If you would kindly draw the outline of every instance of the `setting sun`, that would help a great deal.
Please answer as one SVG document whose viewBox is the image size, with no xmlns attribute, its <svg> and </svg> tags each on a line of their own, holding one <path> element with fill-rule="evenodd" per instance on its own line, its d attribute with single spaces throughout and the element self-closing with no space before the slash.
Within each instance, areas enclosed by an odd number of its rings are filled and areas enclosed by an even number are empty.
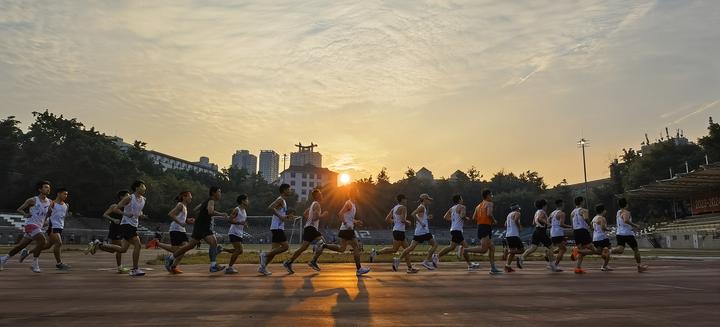
<svg viewBox="0 0 720 327">
<path fill-rule="evenodd" d="M 340 174 L 339 179 L 340 185 L 346 185 L 350 183 L 351 179 L 350 175 L 343 173 L 344 174 Z"/>
</svg>

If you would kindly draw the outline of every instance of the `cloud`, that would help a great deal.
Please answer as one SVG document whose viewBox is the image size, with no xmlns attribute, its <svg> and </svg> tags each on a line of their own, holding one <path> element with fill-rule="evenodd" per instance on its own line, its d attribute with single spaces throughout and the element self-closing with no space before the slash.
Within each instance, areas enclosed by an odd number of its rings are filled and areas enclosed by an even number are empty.
<svg viewBox="0 0 720 327">
<path fill-rule="evenodd" d="M 693 111 L 673 121 L 673 124 L 677 124 L 693 116 L 704 112 L 708 110 L 709 109 L 714 107 L 720 103 L 720 99 L 704 104 L 700 106 Z"/>
</svg>

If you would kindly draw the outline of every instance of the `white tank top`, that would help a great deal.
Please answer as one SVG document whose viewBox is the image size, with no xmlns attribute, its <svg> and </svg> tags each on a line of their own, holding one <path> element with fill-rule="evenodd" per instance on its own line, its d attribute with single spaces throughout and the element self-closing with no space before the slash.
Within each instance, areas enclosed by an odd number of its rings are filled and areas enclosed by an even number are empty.
<svg viewBox="0 0 720 327">
<path fill-rule="evenodd" d="M 130 225 L 138 228 L 139 222 L 139 217 L 144 207 L 145 203 L 145 197 L 140 197 L 138 198 L 135 194 L 131 194 L 130 203 L 123 208 L 123 217 L 121 221 L 121 225 Z"/>
<path fill-rule="evenodd" d="M 461 218 L 460 213 L 457 212 L 459 205 L 456 205 L 451 208 L 451 226 L 450 231 L 463 231 L 464 224 L 464 220 Z"/>
<path fill-rule="evenodd" d="M 67 214 L 68 208 L 67 203 L 60 204 L 58 203 L 54 203 L 52 209 L 52 213 L 50 217 L 50 223 L 53 229 L 64 229 L 64 220 Z"/>
<path fill-rule="evenodd" d="M 271 230 L 284 230 L 284 224 L 283 220 L 279 217 L 277 215 L 273 214 L 271 224 Z M 286 215 L 287 213 L 287 204 L 285 200 L 281 198 L 282 202 L 282 206 L 279 211 L 282 215 Z"/>
<path fill-rule="evenodd" d="M 244 225 L 232 224 L 231 223 L 228 233 L 229 235 L 233 235 L 239 237 L 243 237 L 244 231 Z M 247 219 L 247 214 L 245 209 L 237 206 L 238 212 L 236 219 L 239 222 L 245 222 Z"/>
<path fill-rule="evenodd" d="M 26 224 L 30 224 L 35 225 L 39 227 L 43 227 L 47 214 L 47 212 L 52 202 L 53 201 L 47 198 L 43 201 L 37 195 L 34 199 L 35 204 L 30 208 L 29 212 L 31 216 L 27 219 Z"/>
<path fill-rule="evenodd" d="M 582 208 L 577 208 L 572 211 L 571 216 L 572 214 L 572 222 L 573 228 L 574 230 L 583 229 L 589 230 L 589 227 L 587 223 L 583 218 L 582 214 L 581 213 Z"/>
<path fill-rule="evenodd" d="M 616 217 L 617 221 L 617 228 L 616 235 L 627 236 L 634 236 L 634 232 L 631 225 L 627 224 L 621 217 L 623 210 L 619 210 L 617 213 Z M 630 216 L 630 221 L 632 221 L 632 216 Z M 628 214 L 630 215 L 629 211 Z"/>
<path fill-rule="evenodd" d="M 308 216 L 308 218 L 306 222 L 305 227 L 309 227 L 311 226 L 315 228 L 317 230 L 319 230 L 319 219 L 316 215 L 313 210 L 315 207 L 321 205 L 316 201 L 314 201 L 311 205 L 309 209 Z"/>
<path fill-rule="evenodd" d="M 513 217 L 515 213 L 514 211 L 510 213 L 509 213 L 506 219 L 506 237 L 519 237 L 519 230 L 515 220 L 513 220 Z"/>
<path fill-rule="evenodd" d="M 356 213 L 356 207 L 354 203 L 352 201 L 348 200 L 349 201 L 345 202 L 350 204 L 350 210 L 343 215 L 342 219 L 342 223 L 340 227 L 340 230 L 352 230 L 354 227 L 354 221 Z"/>
<path fill-rule="evenodd" d="M 423 235 L 428 234 L 430 233 L 429 229 L 428 220 L 428 210 L 425 206 L 421 204 L 421 205 L 424 209 L 423 213 L 417 221 L 415 228 L 414 236 L 415 235 Z"/>
<path fill-rule="evenodd" d="M 181 203 L 182 207 L 182 210 L 177 214 L 176 219 L 182 223 L 185 223 L 187 218 L 187 209 L 185 205 Z M 180 232 L 186 232 L 186 228 L 183 226 L 174 221 L 172 221 L 169 228 L 169 231 Z"/>
<path fill-rule="evenodd" d="M 551 213 L 550 217 L 551 227 L 551 237 L 559 237 L 564 236 L 564 231 L 562 227 L 562 220 L 561 222 L 559 215 L 560 217 L 561 210 L 556 210 Z"/>
<path fill-rule="evenodd" d="M 398 204 L 392 209 L 393 219 L 393 231 L 402 231 L 404 232 L 406 227 L 404 223 L 404 219 L 401 215 L 397 214 L 397 209 L 402 205 Z"/>
<path fill-rule="evenodd" d="M 597 216 L 592 220 L 593 226 L 593 241 L 601 241 L 608 238 L 605 232 L 604 230 L 603 232 L 602 226 L 599 222 L 601 218 L 601 217 Z"/>
<path fill-rule="evenodd" d="M 533 221 L 535 229 L 536 228 L 547 228 L 547 224 L 542 223 L 539 219 L 542 216 L 547 216 L 544 210 L 540 209 L 538 210 L 537 210 L 534 216 L 534 221 Z"/>
</svg>

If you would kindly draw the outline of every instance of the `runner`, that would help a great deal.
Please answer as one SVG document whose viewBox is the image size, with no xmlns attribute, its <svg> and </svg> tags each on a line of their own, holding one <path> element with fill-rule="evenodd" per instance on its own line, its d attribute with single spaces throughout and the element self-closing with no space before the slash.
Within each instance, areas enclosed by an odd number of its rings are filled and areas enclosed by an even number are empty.
<svg viewBox="0 0 720 327">
<path fill-rule="evenodd" d="M 607 229 L 607 222 L 605 216 L 607 212 L 604 205 L 600 204 L 595 207 L 596 215 L 592 221 L 594 231 L 593 234 L 593 244 L 596 249 L 603 259 L 603 264 L 601 267 L 601 271 L 613 271 L 608 266 L 610 258 L 610 253 L 611 245 L 606 233 Z"/>
<path fill-rule="evenodd" d="M 152 245 L 161 248 L 171 253 L 174 253 L 189 242 L 187 235 L 186 226 L 194 223 L 194 219 L 186 217 L 188 216 L 187 206 L 192 202 L 192 195 L 190 191 L 183 191 L 175 198 L 176 204 L 168 214 L 168 216 L 172 221 L 169 228 L 170 244 L 161 243 L 155 239 L 157 241 Z M 169 273 L 180 274 L 183 272 L 177 267 L 170 267 Z M 170 266 L 166 264 L 166 269 Z"/>
<path fill-rule="evenodd" d="M 292 265 L 297 258 L 308 248 L 311 243 L 316 242 L 314 247 L 313 252 L 318 252 L 318 249 L 322 247 L 324 243 L 322 235 L 319 231 L 319 225 L 320 219 L 325 219 L 328 215 L 328 211 L 322 211 L 321 202 L 323 199 L 323 193 L 318 189 L 314 189 L 311 194 L 311 195 L 314 200 L 308 209 L 307 220 L 302 235 L 303 240 L 300 247 L 295 251 L 289 259 L 282 263 L 284 267 L 285 267 L 289 274 L 294 274 L 294 270 L 292 269 Z M 317 271 L 321 270 L 316 261 L 317 257 L 312 257 L 314 258 L 307 263 L 313 270 Z"/>
<path fill-rule="evenodd" d="M 501 274 L 502 272 L 496 268 L 494 254 L 495 256 L 495 247 L 492 241 L 492 225 L 497 223 L 493 214 L 493 204 L 492 200 L 494 195 L 489 189 L 482 192 L 483 200 L 475 209 L 474 216 L 478 225 L 477 236 L 480 241 L 480 246 L 468 248 L 461 248 L 461 256 L 468 252 L 473 253 L 478 253 L 482 254 L 487 252 L 490 263 L 490 274 L 493 275 Z"/>
<path fill-rule="evenodd" d="M 49 181 L 40 181 L 35 185 L 39 195 L 27 199 L 16 211 L 24 216 L 23 217 L 27 218 L 24 228 L 24 233 L 22 238 L 19 243 L 14 246 L 7 255 L 0 257 L 0 270 L 2 270 L 10 258 L 22 251 L 19 262 L 23 262 L 26 257 L 31 253 L 33 254 L 33 262 L 31 268 L 33 272 L 38 273 L 42 272 L 39 266 L 39 256 L 45 245 L 48 242 L 42 229 L 47 217 L 48 210 L 52 203 L 48 196 L 51 191 L 51 186 Z M 35 241 L 35 246 L 30 252 L 25 248 L 33 241 Z"/>
<path fill-rule="evenodd" d="M 520 226 L 521 208 L 518 204 L 512 204 L 510 208 L 511 211 L 508 215 L 506 221 L 506 234 L 505 238 L 508 252 L 504 269 L 506 273 L 511 273 L 515 271 L 511 266 L 516 254 L 522 254 L 524 250 L 524 246 L 520 238 L 521 224 Z M 518 259 L 518 267 L 522 269 L 519 257 Z"/>
<path fill-rule="evenodd" d="M 410 253 L 415 249 L 417 245 L 421 244 L 427 241 L 431 247 L 428 252 L 425 259 L 421 265 L 431 271 L 435 269 L 436 264 L 433 264 L 433 258 L 437 248 L 437 244 L 429 229 L 429 221 L 433 218 L 429 211 L 428 207 L 433 200 L 428 194 L 420 194 L 419 205 L 411 215 L 416 218 L 416 224 L 414 237 L 409 246 L 403 250 L 400 256 L 400 260 L 405 259 L 409 273 L 414 270 L 411 262 Z"/>
<path fill-rule="evenodd" d="M 566 219 L 566 215 L 564 211 L 564 201 L 560 199 L 555 201 L 556 206 L 556 210 L 551 213 L 550 217 L 551 225 L 551 229 L 550 233 L 553 246 L 557 246 L 558 248 L 555 261 L 555 267 L 558 267 L 566 251 L 567 239 L 565 236 L 564 228 L 572 228 L 572 226 L 565 223 Z"/>
<path fill-rule="evenodd" d="M 207 243 L 209 247 L 208 254 L 210 262 L 209 271 L 212 273 L 223 271 L 225 267 L 217 264 L 217 256 L 221 250 L 218 246 L 218 242 L 212 229 L 213 223 L 212 219 L 216 216 L 227 218 L 227 213 L 220 212 L 215 210 L 215 206 L 220 200 L 222 196 L 222 190 L 216 186 L 211 186 L 208 193 L 209 198 L 195 208 L 198 213 L 197 217 L 194 222 L 194 226 L 190 241 L 185 244 L 172 254 L 165 257 L 165 267 L 168 271 L 177 273 L 177 267 L 180 263 L 184 255 L 203 241 Z"/>
<path fill-rule="evenodd" d="M 538 247 L 541 246 L 545 247 L 545 258 L 548 263 L 548 268 L 554 272 L 559 272 L 563 271 L 555 267 L 555 259 L 553 256 L 552 242 L 548 236 L 547 230 L 548 224 L 549 226 L 548 217 L 546 212 L 547 206 L 547 201 L 543 199 L 535 201 L 536 212 L 534 216 L 533 224 L 535 228 L 531 240 L 531 245 L 519 258 L 519 266 L 521 267 L 526 257 L 535 252 Z"/>
<path fill-rule="evenodd" d="M 133 248 L 133 267 L 130 272 L 130 276 L 144 276 L 146 273 L 139 268 L 139 258 L 142 245 L 137 233 L 137 229 L 139 225 L 139 219 L 143 219 L 147 218 L 142 211 L 146 202 L 144 195 L 146 192 L 146 186 L 143 181 L 137 180 L 131 186 L 132 194 L 122 199 L 115 208 L 115 212 L 122 207 L 123 216 L 120 225 L 120 234 L 122 238 L 122 245 L 120 246 L 114 244 L 102 243 L 97 239 L 90 245 L 89 252 L 94 254 L 96 248 L 111 253 L 125 253 L 132 244 Z"/>
<path fill-rule="evenodd" d="M 249 207 L 249 202 L 247 194 L 242 194 L 237 197 L 236 202 L 238 206 L 234 208 L 230 215 L 230 223 L 231 225 L 228 232 L 229 239 L 233 246 L 233 248 L 223 250 L 226 252 L 231 253 L 231 257 L 228 266 L 225 271 L 225 274 L 236 274 L 239 272 L 233 267 L 237 259 L 243 252 L 243 243 L 244 227 L 247 226 L 247 210 Z"/>
<path fill-rule="evenodd" d="M 53 248 L 54 256 L 56 260 L 56 269 L 63 271 L 67 271 L 72 268 L 68 265 L 63 263 L 61 258 L 62 238 L 62 234 L 64 227 L 64 221 L 69 211 L 69 205 L 65 202 L 69 194 L 68 190 L 61 188 L 56 191 L 56 197 L 48 210 L 49 222 L 47 230 L 49 241 L 43 250 Z"/>
<path fill-rule="evenodd" d="M 433 261 L 437 266 L 440 262 L 440 258 L 459 247 L 462 248 L 468 247 L 463 234 L 464 222 L 470 219 L 466 214 L 466 208 L 464 204 L 464 201 L 461 195 L 456 195 L 452 198 L 454 205 L 444 214 L 444 219 L 451 222 L 450 232 L 451 234 L 451 240 L 449 246 L 442 249 L 439 253 L 434 256 Z M 468 271 L 473 271 L 479 268 L 479 264 L 470 261 L 470 256 L 466 253 L 461 257 L 464 258 L 468 266 Z"/>
<path fill-rule="evenodd" d="M 588 223 L 589 219 L 589 215 L 588 210 L 583 207 L 585 199 L 579 195 L 574 201 L 576 208 L 571 212 L 573 229 L 573 234 L 576 246 L 573 249 L 571 256 L 571 260 L 576 261 L 576 266 L 574 270 L 575 274 L 583 274 L 587 272 L 581 267 L 584 256 L 597 253 L 597 251 L 592 243 L 592 238 L 589 231 L 589 227 Z"/>
<path fill-rule="evenodd" d="M 268 208 L 273 213 L 270 230 L 272 235 L 271 252 L 263 252 L 259 254 L 260 262 L 258 272 L 266 276 L 273 274 L 267 270 L 267 265 L 272 262 L 273 258 L 278 254 L 285 252 L 289 249 L 287 238 L 284 231 L 284 225 L 285 221 L 293 221 L 295 218 L 294 211 L 288 209 L 286 199 L 292 195 L 292 191 L 289 184 L 282 184 L 279 188 L 280 195 L 276 200 L 272 202 Z"/>
<path fill-rule="evenodd" d="M 106 241 L 107 241 L 114 245 L 121 246 L 122 244 L 122 235 L 120 229 L 120 223 L 122 219 L 123 208 L 118 207 L 117 204 L 130 195 L 128 190 L 122 190 L 116 193 L 117 202 L 110 205 L 107 210 L 103 213 L 103 217 L 110 222 L 108 235 Z M 116 252 L 117 273 L 122 274 L 129 273 L 129 269 L 122 266 L 122 252 Z M 96 250 L 95 242 L 90 242 L 87 249 L 83 252 L 86 254 L 94 254 Z"/>
<path fill-rule="evenodd" d="M 361 266 L 360 257 L 362 248 L 356 237 L 354 227 L 356 226 L 362 226 L 362 221 L 356 219 L 357 208 L 355 202 L 357 188 L 350 188 L 348 191 L 347 200 L 339 212 L 338 215 L 342 220 L 338 236 L 341 240 L 340 245 L 334 244 L 323 244 L 315 253 L 312 261 L 317 262 L 318 258 L 322 255 L 324 249 L 328 249 L 340 253 L 344 253 L 348 245 L 352 247 L 354 261 L 356 266 L 356 276 L 361 276 L 370 272 L 369 268 L 365 268 Z"/>
<path fill-rule="evenodd" d="M 410 226 L 411 222 L 407 220 L 407 210 L 406 206 L 407 200 L 405 194 L 400 194 L 396 196 L 397 203 L 391 210 L 386 217 L 386 223 L 393 223 L 393 240 L 392 247 L 387 247 L 377 251 L 373 248 L 371 252 L 371 262 L 373 262 L 375 257 L 380 254 L 385 254 L 396 253 L 401 248 L 406 249 L 408 246 L 405 233 L 406 226 Z M 397 271 L 401 260 L 395 256 L 392 263 L 392 270 Z M 408 268 L 408 273 L 415 273 L 419 271 L 414 268 Z"/>
<path fill-rule="evenodd" d="M 617 246 L 611 250 L 613 254 L 623 254 L 626 245 L 630 246 L 634 253 L 634 255 L 637 265 L 637 269 L 639 273 L 646 272 L 649 266 L 641 264 L 641 258 L 636 238 L 635 239 L 633 228 L 640 228 L 638 225 L 632 222 L 632 215 L 627 209 L 628 204 L 626 198 L 620 198 L 618 202 L 619 209 L 616 216 L 617 220 L 617 230 L 616 234 L 617 240 Z"/>
</svg>

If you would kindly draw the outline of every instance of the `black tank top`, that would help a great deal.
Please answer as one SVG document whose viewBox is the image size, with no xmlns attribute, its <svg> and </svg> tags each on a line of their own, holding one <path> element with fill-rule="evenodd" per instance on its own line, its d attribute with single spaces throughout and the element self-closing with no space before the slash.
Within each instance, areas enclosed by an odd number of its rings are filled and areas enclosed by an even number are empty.
<svg viewBox="0 0 720 327">
<path fill-rule="evenodd" d="M 210 228 L 211 222 L 211 217 L 209 213 L 208 212 L 208 204 L 210 200 L 209 198 L 208 200 L 204 201 L 200 207 L 199 212 L 198 212 L 195 225 L 202 228 Z"/>
<path fill-rule="evenodd" d="M 117 214 L 117 213 L 113 211 L 108 215 L 112 218 L 116 219 L 120 221 L 122 220 L 123 216 L 122 214 Z M 124 210 L 124 207 L 118 207 L 116 208 L 122 211 Z M 116 224 L 113 222 L 111 222 L 111 224 Z"/>
</svg>

